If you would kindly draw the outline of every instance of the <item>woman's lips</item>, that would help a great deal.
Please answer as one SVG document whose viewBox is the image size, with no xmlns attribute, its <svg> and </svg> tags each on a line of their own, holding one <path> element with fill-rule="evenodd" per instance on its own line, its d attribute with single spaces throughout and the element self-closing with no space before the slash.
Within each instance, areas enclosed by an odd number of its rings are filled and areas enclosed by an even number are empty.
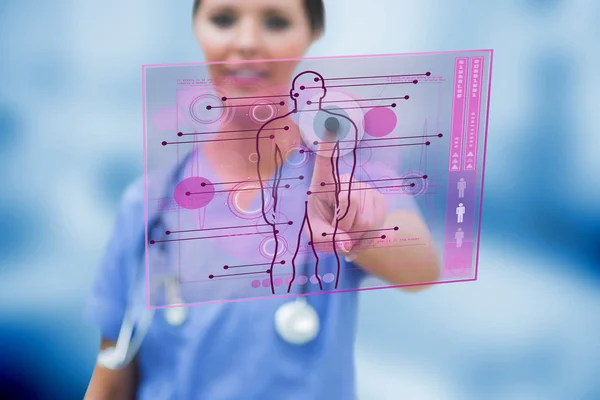
<svg viewBox="0 0 600 400">
<path fill-rule="evenodd" d="M 224 77 L 227 79 L 232 79 L 235 83 L 240 84 L 245 86 L 248 85 L 256 84 L 267 79 L 268 75 L 264 70 L 251 69 L 247 68 L 241 68 L 237 69 L 230 69 L 224 71 Z"/>
</svg>

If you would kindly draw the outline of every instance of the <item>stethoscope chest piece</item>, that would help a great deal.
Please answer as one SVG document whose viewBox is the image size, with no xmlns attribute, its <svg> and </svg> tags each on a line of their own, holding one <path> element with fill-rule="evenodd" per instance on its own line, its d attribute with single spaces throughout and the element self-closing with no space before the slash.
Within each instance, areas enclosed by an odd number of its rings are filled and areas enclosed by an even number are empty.
<svg viewBox="0 0 600 400">
<path fill-rule="evenodd" d="M 307 303 L 305 299 L 300 298 L 295 301 L 286 303 L 280 306 L 275 313 L 275 327 L 277 332 L 283 339 L 289 343 L 299 345 L 305 344 L 315 339 L 319 332 L 320 324 L 318 315 L 314 307 Z"/>
</svg>

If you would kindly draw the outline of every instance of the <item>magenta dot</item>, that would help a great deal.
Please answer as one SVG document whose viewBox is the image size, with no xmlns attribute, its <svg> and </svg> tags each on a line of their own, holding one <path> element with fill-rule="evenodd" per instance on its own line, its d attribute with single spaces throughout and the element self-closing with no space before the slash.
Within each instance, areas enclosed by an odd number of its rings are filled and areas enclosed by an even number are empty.
<svg viewBox="0 0 600 400">
<path fill-rule="evenodd" d="M 155 241 L 154 240 L 150 240 L 149 244 L 150 243 L 151 244 L 155 244 Z"/>
<path fill-rule="evenodd" d="M 282 106 L 285 104 L 284 100 L 283 102 L 282 100 L 279 104 Z"/>
<path fill-rule="evenodd" d="M 289 126 L 286 126 L 285 125 L 284 130 L 288 131 L 286 130 L 289 130 Z"/>
<path fill-rule="evenodd" d="M 391 106 L 393 108 L 397 107 L 396 106 L 396 103 L 392 103 Z"/>
<path fill-rule="evenodd" d="M 294 93 L 294 97 L 299 97 L 299 93 Z"/>
<path fill-rule="evenodd" d="M 324 231 L 322 234 L 323 237 L 327 236 L 327 235 Z"/>
<path fill-rule="evenodd" d="M 311 195 L 312 192 L 310 191 L 305 192 L 308 194 L 306 195 Z"/>
<path fill-rule="evenodd" d="M 183 133 L 182 132 L 178 132 L 177 134 L 179 137 L 183 136 Z"/>
<path fill-rule="evenodd" d="M 262 282 L 262 286 L 265 287 L 269 287 L 270 285 L 270 279 L 264 279 Z"/>
<path fill-rule="evenodd" d="M 288 224 L 289 225 L 293 225 L 293 221 L 289 221 Z"/>
<path fill-rule="evenodd" d="M 307 283 L 308 282 L 308 278 L 304 275 L 302 275 L 296 278 L 296 282 L 301 285 L 303 285 Z"/>
<path fill-rule="evenodd" d="M 409 98 L 409 96 L 407 95 L 405 95 L 404 99 L 408 100 Z"/>
<path fill-rule="evenodd" d="M 254 288 L 258 288 L 260 285 L 260 281 L 258 280 L 254 280 L 251 282 L 251 286 Z"/>
<path fill-rule="evenodd" d="M 399 227 L 398 228 L 397 226 L 393 228 L 395 229 L 393 230 L 398 231 Z"/>
<path fill-rule="evenodd" d="M 299 179 L 302 180 L 304 179 L 304 176 L 301 175 L 300 177 L 299 175 Z"/>
<path fill-rule="evenodd" d="M 177 204 L 183 208 L 190 209 L 198 209 L 203 207 L 210 203 L 214 197 L 215 193 L 214 186 L 207 179 L 200 177 L 191 177 L 183 180 L 177 185 L 174 191 L 174 198 Z"/>
<path fill-rule="evenodd" d="M 320 186 L 324 187 L 326 185 L 325 182 L 321 182 L 320 185 Z"/>
<path fill-rule="evenodd" d="M 417 84 L 418 82 L 419 81 L 415 79 L 414 81 L 413 79 L 413 84 Z"/>
<path fill-rule="evenodd" d="M 224 96 L 220 99 L 223 101 L 226 101 L 227 99 L 228 98 Z"/>
<path fill-rule="evenodd" d="M 164 140 L 161 144 L 164 146 L 168 145 L 167 144 L 166 140 L 165 142 Z"/>
<path fill-rule="evenodd" d="M 279 233 L 279 230 L 275 230 L 274 233 L 277 234 Z"/>
<path fill-rule="evenodd" d="M 207 110 L 211 110 L 212 108 L 213 107 L 209 105 L 207 106 L 206 107 Z"/>
<path fill-rule="evenodd" d="M 429 76 L 432 74 L 430 72 L 425 72 L 427 73 L 424 75 Z"/>
<path fill-rule="evenodd" d="M 278 287 L 282 285 L 283 281 L 281 278 L 276 278 L 274 281 L 274 286 Z"/>
<path fill-rule="evenodd" d="M 287 262 L 284 260 L 283 260 L 279 263 L 283 265 Z"/>
<path fill-rule="evenodd" d="M 410 186 L 413 187 L 415 186 L 415 183 L 411 183 Z"/>
<path fill-rule="evenodd" d="M 214 274 L 213 276 L 212 274 L 208 276 L 209 279 L 213 279 L 214 278 Z"/>
<path fill-rule="evenodd" d="M 386 237 L 386 235 L 382 235 L 381 238 L 381 239 L 385 239 Z"/>
<path fill-rule="evenodd" d="M 291 185 L 287 184 L 286 183 L 285 188 L 290 188 L 290 186 Z"/>
<path fill-rule="evenodd" d="M 431 144 L 430 140 L 429 142 L 428 140 L 425 144 L 428 146 Z"/>
<path fill-rule="evenodd" d="M 312 101 L 308 100 L 307 103 L 307 105 L 311 105 L 312 103 Z"/>
<path fill-rule="evenodd" d="M 302 85 L 301 87 L 300 85 L 300 90 L 304 90 L 305 88 L 306 87 Z"/>
<path fill-rule="evenodd" d="M 228 264 L 227 266 L 226 264 L 223 268 L 226 270 L 229 268 Z"/>
<path fill-rule="evenodd" d="M 301 154 L 304 154 L 304 150 L 299 150 L 300 155 Z"/>
<path fill-rule="evenodd" d="M 270 135 L 270 137 L 269 135 L 270 139 L 274 139 L 275 137 L 275 135 Z"/>
<path fill-rule="evenodd" d="M 318 145 L 318 141 L 314 141 L 313 143 L 314 145 Z"/>
<path fill-rule="evenodd" d="M 428 177 L 428 175 L 423 175 L 423 179 L 427 179 Z"/>
<path fill-rule="evenodd" d="M 167 235 L 170 235 L 171 233 L 172 232 L 168 230 L 164 233 Z"/>
<path fill-rule="evenodd" d="M 335 277 L 332 273 L 326 273 L 323 277 L 323 281 L 326 283 L 330 283 L 334 281 Z"/>
<path fill-rule="evenodd" d="M 365 114 L 364 121 L 365 132 L 374 137 L 383 137 L 391 133 L 397 125 L 397 117 L 393 110 L 383 107 L 378 107 L 370 110 Z"/>
<path fill-rule="evenodd" d="M 315 82 L 318 82 L 319 80 L 318 76 L 317 78 L 316 76 L 314 79 Z"/>
<path fill-rule="evenodd" d="M 437 135 L 439 138 L 443 137 L 443 135 L 444 134 L 440 133 Z"/>
</svg>

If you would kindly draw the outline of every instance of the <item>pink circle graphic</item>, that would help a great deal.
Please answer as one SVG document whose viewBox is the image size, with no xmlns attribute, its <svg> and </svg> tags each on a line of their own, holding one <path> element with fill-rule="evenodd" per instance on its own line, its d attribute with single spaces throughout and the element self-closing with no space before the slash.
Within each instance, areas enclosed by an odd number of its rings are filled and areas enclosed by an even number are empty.
<svg viewBox="0 0 600 400">
<path fill-rule="evenodd" d="M 282 285 L 283 281 L 281 278 L 277 278 L 275 279 L 274 280 L 274 286 L 278 287 Z"/>
<path fill-rule="evenodd" d="M 400 176 L 404 179 L 401 181 L 401 189 L 402 193 L 416 197 L 421 195 L 427 191 L 428 187 L 428 179 L 426 179 L 426 174 L 416 170 L 410 170 Z"/>
<path fill-rule="evenodd" d="M 244 209 L 240 203 L 240 195 L 246 191 L 251 190 L 261 190 L 260 183 L 249 181 L 251 182 L 243 182 L 237 185 L 229 192 L 227 204 L 231 212 L 238 217 L 244 219 L 251 219 L 262 218 L 262 203 L 256 204 L 250 208 Z M 269 212 L 272 207 L 273 199 L 271 196 L 267 196 L 265 200 L 265 212 Z M 268 193 L 269 191 L 269 185 L 263 182 L 263 190 Z M 261 195 L 260 193 L 258 196 L 259 200 Z"/>
<path fill-rule="evenodd" d="M 210 203 L 214 197 L 215 192 L 213 184 L 208 179 L 200 177 L 191 177 L 183 180 L 177 185 L 174 191 L 174 199 L 179 206 L 186 209 L 198 209 L 203 207 Z"/>
<path fill-rule="evenodd" d="M 307 276 L 303 275 L 300 276 L 296 278 L 296 282 L 301 285 L 307 284 L 308 280 Z"/>
<path fill-rule="evenodd" d="M 254 122 L 261 125 L 275 118 L 278 114 L 278 108 L 271 100 L 262 99 L 253 103 L 249 110 L 248 117 Z"/>
<path fill-rule="evenodd" d="M 335 277 L 334 274 L 330 273 L 326 273 L 323 277 L 323 281 L 326 283 L 330 283 L 334 281 Z"/>
<path fill-rule="evenodd" d="M 371 109 L 365 114 L 364 121 L 364 128 L 366 133 L 374 137 L 382 137 L 386 136 L 392 132 L 396 126 L 397 122 L 397 118 L 395 113 L 392 109 L 385 107 L 377 107 Z"/>
<path fill-rule="evenodd" d="M 233 117 L 233 109 L 227 105 L 223 99 L 228 97 L 222 88 L 215 88 L 211 86 L 194 86 L 192 87 L 178 90 L 177 97 L 179 129 L 202 130 L 204 131 L 216 129 L 227 124 Z"/>
<path fill-rule="evenodd" d="M 270 285 L 270 279 L 264 279 L 262 282 L 262 286 L 265 287 L 269 287 Z"/>
<path fill-rule="evenodd" d="M 261 283 L 259 280 L 254 280 L 251 282 L 251 286 L 254 288 L 256 288 L 260 287 Z"/>
<path fill-rule="evenodd" d="M 310 282 L 313 284 L 318 284 L 319 281 L 316 275 L 314 275 L 310 277 Z"/>
<path fill-rule="evenodd" d="M 273 259 L 275 249 L 276 241 L 271 234 L 271 237 L 267 237 L 262 240 L 259 246 L 259 253 L 264 257 L 268 259 Z M 277 242 L 278 252 L 277 257 L 282 257 L 288 249 L 288 245 L 286 240 L 283 237 L 277 236 Z"/>
</svg>

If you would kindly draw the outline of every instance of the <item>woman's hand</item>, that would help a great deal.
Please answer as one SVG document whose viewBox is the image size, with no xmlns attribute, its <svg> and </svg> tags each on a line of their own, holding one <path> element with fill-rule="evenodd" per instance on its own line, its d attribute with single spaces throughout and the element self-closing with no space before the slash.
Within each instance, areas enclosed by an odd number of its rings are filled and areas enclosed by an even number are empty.
<svg viewBox="0 0 600 400">
<path fill-rule="evenodd" d="M 362 239 L 380 239 L 382 235 L 377 229 L 384 221 L 387 211 L 386 201 L 382 194 L 377 190 L 367 183 L 358 181 L 350 174 L 339 174 L 336 163 L 339 145 L 329 142 L 321 142 L 318 146 L 315 155 L 314 169 L 309 191 L 308 204 L 308 215 L 315 248 L 322 251 L 332 252 L 334 242 L 338 253 L 352 259 L 351 251 L 354 243 L 358 243 Z"/>
<path fill-rule="evenodd" d="M 440 276 L 440 260 L 432 243 L 429 230 L 419 214 L 408 210 L 394 210 L 388 212 L 386 199 L 377 189 L 366 182 L 359 182 L 350 174 L 339 174 L 336 161 L 339 150 L 339 144 L 328 142 L 320 142 L 317 147 L 313 175 L 310 186 L 307 207 L 308 222 L 315 249 L 326 252 L 332 252 L 335 243 L 337 253 L 345 256 L 348 261 L 352 261 L 366 271 L 384 280 L 393 285 L 404 286 L 403 289 L 413 291 L 425 288 L 423 284 L 436 282 Z M 387 239 L 409 238 L 416 239 L 412 246 L 390 245 L 377 242 Z M 367 245 L 367 239 L 374 239 L 371 244 Z"/>
</svg>

